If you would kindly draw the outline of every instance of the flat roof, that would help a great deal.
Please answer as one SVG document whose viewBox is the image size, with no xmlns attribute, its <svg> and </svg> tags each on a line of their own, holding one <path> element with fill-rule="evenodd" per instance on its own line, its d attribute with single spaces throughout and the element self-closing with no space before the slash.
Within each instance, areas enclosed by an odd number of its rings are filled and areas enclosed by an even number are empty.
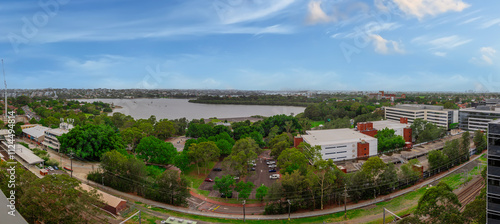
<svg viewBox="0 0 500 224">
<path fill-rule="evenodd" d="M 500 110 L 495 110 L 497 109 L 493 110 L 487 109 L 484 107 L 488 107 L 489 109 L 489 106 L 483 106 L 481 107 L 485 109 L 471 108 L 467 108 L 458 110 L 461 111 L 477 112 L 492 113 L 500 113 Z"/>
<path fill-rule="evenodd" d="M 69 132 L 69 130 L 65 129 L 58 128 L 56 129 L 51 129 L 44 131 L 47 132 L 48 132 L 55 135 L 60 136 L 63 134 L 65 134 Z"/>
<path fill-rule="evenodd" d="M 125 202 L 127 201 L 123 199 L 122 199 L 97 189 L 97 193 L 101 195 L 102 197 L 101 199 L 108 205 L 113 207 L 116 208 L 122 201 Z M 87 191 L 91 191 L 93 187 L 90 186 L 86 184 L 83 183 L 79 185 L 81 186 L 83 190 Z"/>
<path fill-rule="evenodd" d="M 388 120 L 383 120 L 381 121 L 373 121 L 373 128 L 378 129 L 376 130 L 381 130 L 386 128 L 391 129 L 395 129 L 404 128 L 409 126 L 409 124 L 403 124 L 399 122 Z"/>
<path fill-rule="evenodd" d="M 7 213 L 11 211 L 6 205 L 10 204 L 7 198 L 4 193 L 0 190 L 0 202 L 3 206 L 0 206 L 0 219 L 2 223 L 17 224 L 28 224 L 28 223 L 21 215 L 16 209 L 15 216 L 12 216 Z"/>
<path fill-rule="evenodd" d="M 23 132 L 27 134 L 36 138 L 38 138 L 44 135 L 46 130 L 50 129 L 50 128 L 42 126 L 35 126 L 35 127 L 23 129 Z"/>
<path fill-rule="evenodd" d="M 345 143 L 349 143 L 355 141 L 359 141 L 360 139 L 365 140 L 376 140 L 376 138 L 363 134 L 352 129 L 346 128 L 341 129 L 337 129 L 317 130 L 306 131 L 307 135 L 302 135 L 303 139 L 308 143 L 312 145 L 338 144 Z"/>
<path fill-rule="evenodd" d="M 43 162 L 45 161 L 36 155 L 29 149 L 20 144 L 16 144 L 15 147 L 15 153 L 30 165 L 37 164 Z M 5 141 L 1 142 L 5 145 L 7 145 L 7 143 Z"/>
<path fill-rule="evenodd" d="M 0 129 L 0 135 L 5 136 L 3 135 L 8 135 L 9 134 L 9 130 L 7 129 Z"/>
<path fill-rule="evenodd" d="M 419 104 L 399 104 L 394 106 L 396 108 L 398 108 L 410 110 L 443 110 L 444 107 L 442 106 L 431 105 Z"/>
</svg>

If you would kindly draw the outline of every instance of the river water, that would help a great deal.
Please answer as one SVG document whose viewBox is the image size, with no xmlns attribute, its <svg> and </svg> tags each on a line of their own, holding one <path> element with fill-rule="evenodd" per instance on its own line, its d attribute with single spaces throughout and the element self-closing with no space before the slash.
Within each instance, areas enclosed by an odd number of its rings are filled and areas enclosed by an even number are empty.
<svg viewBox="0 0 500 224">
<path fill-rule="evenodd" d="M 136 119 L 146 119 L 153 115 L 155 115 L 157 119 L 175 119 L 185 117 L 190 120 L 195 119 L 205 118 L 205 119 L 214 117 L 221 118 L 249 117 L 254 115 L 271 116 L 281 114 L 291 115 L 291 113 L 296 114 L 304 112 L 305 107 L 279 106 L 247 105 L 213 104 L 188 103 L 188 99 L 170 99 L 160 98 L 158 99 L 78 99 L 79 101 L 86 102 L 90 102 L 101 101 L 105 103 L 112 103 L 116 106 L 120 106 L 122 108 L 115 108 L 112 112 L 118 112 L 131 116 Z"/>
</svg>

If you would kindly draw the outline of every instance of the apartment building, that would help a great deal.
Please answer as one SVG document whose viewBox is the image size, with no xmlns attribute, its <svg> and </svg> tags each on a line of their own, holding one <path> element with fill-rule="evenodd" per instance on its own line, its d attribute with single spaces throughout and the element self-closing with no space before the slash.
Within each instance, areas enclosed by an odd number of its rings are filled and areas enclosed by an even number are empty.
<svg viewBox="0 0 500 224">
<path fill-rule="evenodd" d="M 486 210 L 487 216 L 487 223 L 500 223 L 500 119 L 492 122 L 488 123 L 488 142 L 487 151 L 488 155 L 487 176 L 487 206 Z"/>
<path fill-rule="evenodd" d="M 441 106 L 430 105 L 414 104 L 400 104 L 393 107 L 385 107 L 385 119 L 394 121 L 398 122 L 402 118 L 408 118 L 408 123 L 413 124 L 414 120 L 420 118 L 427 121 L 435 124 L 442 127 L 448 128 L 450 124 L 458 122 L 458 110 L 445 109 Z"/>
<path fill-rule="evenodd" d="M 73 125 L 66 123 L 60 123 L 60 127 L 56 129 L 48 129 L 44 131 L 44 136 L 45 134 L 44 141 L 41 143 L 47 148 L 49 148 L 54 150 L 59 151 L 60 147 L 60 143 L 57 137 L 69 132 L 73 127 Z"/>
</svg>

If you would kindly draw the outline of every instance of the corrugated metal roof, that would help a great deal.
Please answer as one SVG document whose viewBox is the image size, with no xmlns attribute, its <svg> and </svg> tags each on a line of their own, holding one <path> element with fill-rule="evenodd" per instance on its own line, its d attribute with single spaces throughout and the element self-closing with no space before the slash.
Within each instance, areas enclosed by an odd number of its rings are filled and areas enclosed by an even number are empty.
<svg viewBox="0 0 500 224">
<path fill-rule="evenodd" d="M 48 130 L 51 128 L 40 126 L 35 126 L 35 127 L 23 129 L 23 133 L 25 133 L 36 138 L 38 138 L 44 135 L 46 130 Z"/>
</svg>

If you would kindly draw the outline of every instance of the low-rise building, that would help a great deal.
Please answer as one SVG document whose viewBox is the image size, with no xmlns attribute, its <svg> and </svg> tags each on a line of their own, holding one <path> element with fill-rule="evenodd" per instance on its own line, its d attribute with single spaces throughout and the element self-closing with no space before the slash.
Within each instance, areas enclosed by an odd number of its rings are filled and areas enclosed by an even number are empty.
<svg viewBox="0 0 500 224">
<path fill-rule="evenodd" d="M 66 133 L 68 133 L 73 127 L 73 125 L 66 123 L 60 123 L 60 127 L 56 129 L 48 129 L 44 131 L 45 135 L 44 140 L 42 144 L 47 148 L 53 149 L 54 150 L 59 151 L 60 147 L 60 143 L 57 137 L 61 136 Z"/>
<path fill-rule="evenodd" d="M 354 130 L 345 128 L 345 129 L 314 130 L 307 131 L 306 134 L 301 136 L 302 140 L 312 146 L 321 146 L 322 151 L 321 152 L 323 159 L 329 159 L 334 161 L 351 160 L 349 159 L 365 158 L 377 155 L 377 139 Z M 296 143 L 300 143 L 300 140 L 296 140 Z"/>
<path fill-rule="evenodd" d="M 100 190 L 97 190 L 97 194 L 100 195 L 100 198 L 105 204 L 103 208 L 105 210 L 116 215 L 120 212 L 126 208 L 126 200 L 117 197 L 107 193 Z M 80 186 L 83 190 L 87 191 L 91 192 L 90 191 L 94 188 L 90 186 L 82 183 Z"/>
<path fill-rule="evenodd" d="M 33 126 L 35 127 L 27 128 L 26 128 L 22 130 L 23 134 L 23 138 L 24 137 L 39 145 L 44 141 L 45 133 L 45 131 L 50 129 L 50 128 L 42 126 Z"/>
<path fill-rule="evenodd" d="M 405 148 L 412 148 L 412 129 L 411 129 L 407 118 L 400 118 L 400 122 L 396 122 L 391 120 L 373 121 L 369 122 L 361 122 L 357 123 L 356 130 L 364 134 L 374 137 L 380 130 L 386 129 L 391 129 L 395 131 L 395 135 L 402 136 L 406 143 Z"/>
<path fill-rule="evenodd" d="M 458 111 L 456 110 L 446 109 L 442 106 L 429 105 L 417 104 L 400 104 L 393 107 L 385 107 L 385 119 L 388 120 L 399 121 L 402 117 L 408 119 L 408 123 L 413 124 L 414 120 L 419 118 L 435 124 L 442 127 L 448 128 L 450 124 L 458 122 Z"/>
</svg>

